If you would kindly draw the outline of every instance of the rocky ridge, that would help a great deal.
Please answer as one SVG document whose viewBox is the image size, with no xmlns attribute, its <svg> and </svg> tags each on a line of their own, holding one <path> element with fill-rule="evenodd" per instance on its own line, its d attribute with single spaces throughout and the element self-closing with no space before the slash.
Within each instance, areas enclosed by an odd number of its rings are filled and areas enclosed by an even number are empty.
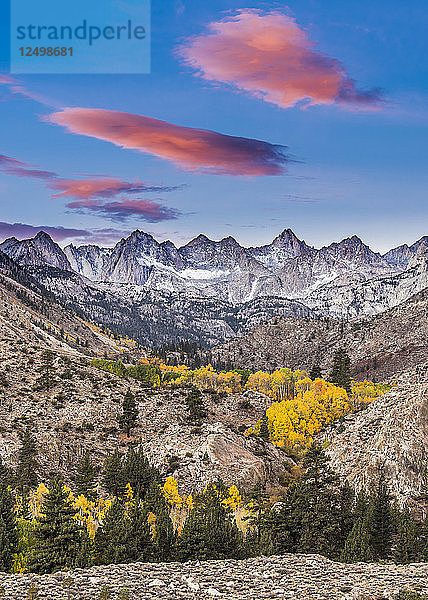
<svg viewBox="0 0 428 600">
<path fill-rule="evenodd" d="M 171 332 L 170 340 L 182 336 L 210 345 L 246 331 L 235 327 L 226 313 L 230 311 L 246 314 L 248 305 L 261 301 L 270 306 L 269 316 L 282 313 L 281 303 L 287 302 L 292 316 L 299 316 L 303 306 L 307 314 L 348 318 L 377 314 L 399 304 L 428 285 L 428 270 L 427 237 L 412 245 L 396 248 L 382 256 L 373 251 L 355 235 L 317 250 L 299 239 L 287 228 L 267 246 L 244 248 L 231 236 L 215 242 L 202 234 L 179 249 L 169 241 L 160 243 L 147 233 L 138 230 L 111 248 L 69 245 L 63 250 L 42 232 L 33 239 L 20 241 L 12 238 L 0 244 L 0 249 L 22 266 L 31 268 L 34 275 L 58 298 L 73 296 L 75 291 L 88 318 L 104 318 L 103 323 L 112 325 L 110 313 L 125 313 L 125 322 L 130 319 L 134 330 L 140 330 L 139 317 L 150 320 L 150 305 L 160 306 L 166 296 L 177 306 L 188 304 L 181 312 L 182 326 Z M 213 306 L 213 312 L 222 313 L 221 323 L 200 322 L 198 308 L 205 303 Z M 161 318 L 159 323 L 153 321 L 152 343 L 162 343 L 164 325 Z M 168 320 L 176 323 L 176 315 L 169 315 Z"/>
<path fill-rule="evenodd" d="M 40 600 L 62 600 L 67 596 L 76 600 L 98 600 L 101 591 L 105 586 L 109 589 L 112 600 L 117 600 L 121 591 L 127 589 L 132 600 L 207 600 L 213 598 L 232 600 L 392 600 L 403 589 L 416 590 L 422 593 L 428 593 L 428 564 L 413 564 L 402 566 L 383 564 L 339 564 L 317 555 L 286 555 L 274 557 L 262 557 L 238 561 L 234 560 L 180 563 L 111 565 L 41 576 L 31 575 L 0 575 L 0 585 L 4 587 L 6 597 L 15 600 L 26 600 L 28 587 L 33 584 L 37 586 Z"/>
<path fill-rule="evenodd" d="M 314 363 L 320 364 L 326 374 L 330 368 L 333 356 L 338 347 L 346 348 L 352 360 L 353 376 L 358 379 L 373 378 L 379 381 L 428 360 L 428 289 L 420 292 L 398 306 L 387 311 L 369 318 L 361 318 L 343 322 L 338 320 L 327 318 L 312 319 L 305 317 L 301 318 L 275 317 L 266 322 L 255 325 L 250 332 L 211 349 L 207 355 L 207 360 L 253 369 L 272 369 L 284 366 L 311 369 Z"/>
</svg>

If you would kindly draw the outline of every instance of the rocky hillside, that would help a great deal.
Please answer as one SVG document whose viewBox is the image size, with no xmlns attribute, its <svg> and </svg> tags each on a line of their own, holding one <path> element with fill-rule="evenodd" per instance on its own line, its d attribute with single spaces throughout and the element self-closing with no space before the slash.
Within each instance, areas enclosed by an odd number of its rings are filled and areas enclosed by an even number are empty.
<svg viewBox="0 0 428 600">
<path fill-rule="evenodd" d="M 98 600 L 102 589 L 108 587 L 112 600 L 117 600 L 122 590 L 127 589 L 132 600 L 205 600 L 212 598 L 222 598 L 226 600 L 282 600 L 290 598 L 297 600 L 393 600 L 401 589 L 417 590 L 421 593 L 428 593 L 428 564 L 395 565 L 375 564 L 339 564 L 317 555 L 287 555 L 276 557 L 262 557 L 239 561 L 233 560 L 180 563 L 111 565 L 41 576 L 29 575 L 16 576 L 0 574 L 0 583 L 4 588 L 7 597 L 16 600 L 26 600 L 28 587 L 33 584 L 39 589 L 40 600 L 62 600 L 67 596 L 76 600 Z"/>
<path fill-rule="evenodd" d="M 423 486 L 428 484 L 428 363 L 405 372 L 398 378 L 396 387 L 386 394 L 374 400 L 364 411 L 347 415 L 340 424 L 331 427 L 318 436 L 321 441 L 328 442 L 327 451 L 332 460 L 332 467 L 356 489 L 369 485 L 379 468 L 384 469 L 391 491 L 401 504 L 408 502 L 415 504 Z"/>
<path fill-rule="evenodd" d="M 314 319 L 278 317 L 257 325 L 247 334 L 212 349 L 207 357 L 215 363 L 222 363 L 257 369 L 272 369 L 286 365 L 291 368 L 311 368 L 315 362 L 319 363 L 325 372 L 330 368 L 333 355 L 338 347 L 346 347 L 352 360 L 353 375 L 357 378 L 374 378 L 379 381 L 428 360 L 428 290 L 424 290 L 397 307 L 373 317 L 352 320 L 345 322 L 327 318 Z"/>
<path fill-rule="evenodd" d="M 220 477 L 227 483 L 236 483 L 244 489 L 261 479 L 276 487 L 281 474 L 293 464 L 282 451 L 258 439 L 245 437 L 242 431 L 258 419 L 266 407 L 266 396 L 254 393 L 224 397 L 205 393 L 204 400 L 208 415 L 200 428 L 189 425 L 185 400 L 189 390 L 170 391 L 146 389 L 135 380 L 129 382 L 91 366 L 87 352 L 112 348 L 89 329 L 58 308 L 50 304 L 47 317 L 44 313 L 38 315 L 20 300 L 15 300 L 16 288 L 9 282 L 11 289 L 0 285 L 0 454 L 9 465 L 15 463 L 22 433 L 27 425 L 31 425 L 43 451 L 40 456 L 44 477 L 53 472 L 72 473 L 84 449 L 88 448 L 97 464 L 102 464 L 105 455 L 117 446 L 124 451 L 131 442 L 140 442 L 153 463 L 165 474 L 174 474 L 183 490 L 200 489 L 208 482 Z M 138 398 L 139 419 L 132 438 L 127 438 L 118 429 L 118 417 L 123 397 L 130 388 Z M 78 346 L 57 331 L 46 331 L 37 324 L 43 322 L 74 332 L 74 325 L 81 340 L 88 339 L 89 349 Z M 50 364 L 44 352 L 49 349 L 54 353 Z M 44 383 L 48 371 L 49 389 Z"/>
<path fill-rule="evenodd" d="M 423 483 L 428 484 L 428 362 L 401 375 L 397 382 L 397 386 L 386 394 L 374 400 L 364 411 L 346 416 L 341 424 L 328 430 L 321 435 L 320 440 L 328 442 L 327 451 L 332 460 L 332 467 L 357 489 L 370 483 L 379 467 L 383 468 L 387 477 L 391 491 L 401 504 L 405 501 L 411 501 L 419 497 Z"/>
</svg>

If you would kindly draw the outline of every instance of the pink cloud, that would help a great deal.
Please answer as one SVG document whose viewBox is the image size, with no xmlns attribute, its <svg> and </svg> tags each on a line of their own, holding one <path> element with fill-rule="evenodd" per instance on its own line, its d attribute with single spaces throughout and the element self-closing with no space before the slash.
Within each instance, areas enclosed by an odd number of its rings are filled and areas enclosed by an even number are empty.
<svg viewBox="0 0 428 600">
<path fill-rule="evenodd" d="M 7 75 L 0 75 L 0 85 L 5 85 L 7 89 L 11 94 L 23 96 L 25 98 L 34 101 L 51 108 L 56 108 L 56 104 L 43 96 L 24 87 L 21 82 Z"/>
<path fill-rule="evenodd" d="M 177 53 L 184 63 L 195 69 L 201 77 L 207 80 L 226 83 L 282 108 L 289 108 L 298 104 L 307 105 L 337 104 L 351 109 L 362 108 L 372 110 L 381 106 L 383 101 L 378 90 L 364 91 L 359 90 L 340 62 L 319 50 L 314 42 L 309 39 L 307 32 L 298 25 L 293 18 L 277 11 L 266 12 L 256 9 L 244 9 L 220 21 L 209 23 L 206 33 L 189 38 L 178 48 Z"/>
<path fill-rule="evenodd" d="M 139 217 L 148 222 L 155 223 L 166 220 L 172 219 L 176 219 L 181 213 L 175 209 L 164 206 L 161 202 L 156 200 L 140 199 L 136 200 L 130 199 L 122 199 L 108 202 L 97 200 L 88 199 L 70 202 L 66 207 L 79 212 L 94 212 L 106 216 L 115 221 L 124 221 L 131 217 Z"/>
<path fill-rule="evenodd" d="M 100 109 L 67 108 L 48 117 L 50 122 L 63 126 L 70 132 L 84 135 L 110 142 L 127 149 L 135 149 L 170 161 L 184 170 L 226 175 L 282 175 L 289 160 L 285 153 L 285 147 L 258 140 L 230 136 L 207 130 L 179 126 L 152 118 L 124 112 Z"/>
<path fill-rule="evenodd" d="M 32 178 L 44 180 L 51 180 L 57 177 L 55 173 L 38 169 L 30 168 L 32 166 L 5 155 L 0 155 L 0 169 L 10 175 L 13 175 L 19 177 Z"/>
<path fill-rule="evenodd" d="M 50 187 L 59 191 L 52 197 L 72 197 L 80 199 L 99 198 L 112 198 L 120 194 L 136 194 L 146 192 L 167 192 L 179 189 L 178 187 L 160 186 L 146 184 L 142 182 L 129 182 L 121 180 L 117 178 L 105 178 L 67 179 L 60 178 L 50 184 Z"/>
<path fill-rule="evenodd" d="M 52 197 L 76 198 L 66 207 L 79 212 L 94 212 L 116 221 L 123 221 L 132 217 L 137 217 L 149 222 L 156 222 L 177 218 L 181 213 L 176 209 L 167 207 L 158 200 L 119 198 L 115 201 L 106 202 L 120 195 L 129 195 L 152 192 L 170 192 L 180 188 L 147 184 L 139 181 L 131 183 L 114 177 L 96 177 L 81 179 L 66 179 L 59 177 L 57 173 L 30 168 L 28 164 L 4 155 L 0 155 L 0 170 L 10 175 L 44 181 L 48 187 L 57 191 Z"/>
</svg>

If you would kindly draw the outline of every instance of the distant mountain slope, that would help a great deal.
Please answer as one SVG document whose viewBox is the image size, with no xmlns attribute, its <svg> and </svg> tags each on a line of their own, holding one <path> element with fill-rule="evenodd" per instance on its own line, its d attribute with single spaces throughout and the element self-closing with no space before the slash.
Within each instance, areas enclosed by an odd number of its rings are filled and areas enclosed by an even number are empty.
<svg viewBox="0 0 428 600">
<path fill-rule="evenodd" d="M 346 347 L 351 357 L 354 377 L 362 378 L 367 377 L 381 379 L 428 360 L 428 289 L 425 289 L 395 308 L 370 318 L 357 319 L 346 322 L 327 318 L 302 318 L 298 319 L 282 317 L 274 318 L 267 322 L 256 325 L 248 334 L 211 349 L 210 358 L 216 363 L 234 364 L 238 366 L 259 369 L 271 369 L 285 365 L 294 368 L 300 367 L 309 369 L 317 362 L 326 370 L 330 368 L 332 357 L 337 347 Z"/>
<path fill-rule="evenodd" d="M 247 331 L 256 323 L 264 321 L 277 314 L 300 316 L 308 316 L 313 312 L 300 302 L 281 298 L 260 298 L 246 303 L 235 305 L 228 302 L 202 297 L 190 297 L 183 293 L 174 293 L 167 291 L 151 290 L 146 287 L 128 284 L 95 283 L 76 273 L 61 270 L 51 267 L 27 267 L 27 271 L 64 305 L 77 314 L 93 321 L 104 324 L 121 334 L 128 335 L 144 346 L 157 346 L 174 339 L 189 339 L 204 345 L 212 345 L 234 337 L 238 334 Z"/>
<path fill-rule="evenodd" d="M 0 245 L 1 250 L 23 267 L 54 296 L 80 315 L 126 333 L 147 345 L 158 345 L 168 341 L 187 338 L 210 346 L 246 332 L 253 325 L 276 315 L 301 316 L 327 316 L 342 319 L 375 315 L 398 305 L 428 286 L 428 238 L 423 238 L 411 246 L 399 247 L 382 256 L 373 251 L 355 235 L 317 250 L 300 241 L 290 229 L 286 229 L 270 244 L 260 247 L 244 248 L 231 236 L 215 242 L 202 234 L 179 249 L 169 241 L 159 243 L 148 233 L 136 231 L 112 248 L 102 248 L 92 245 L 77 247 L 70 245 L 63 250 L 45 233 L 40 232 L 34 239 L 19 241 L 12 237 Z"/>
<path fill-rule="evenodd" d="M 386 394 L 376 399 L 364 411 L 346 416 L 340 427 L 332 427 L 320 436 L 321 440 L 328 441 L 327 452 L 332 460 L 332 467 L 356 488 L 368 485 L 376 475 L 377 468 L 383 468 L 387 477 L 391 493 L 402 503 L 406 501 L 414 502 L 420 494 L 423 483 L 427 483 L 428 445 L 428 362 L 416 368 L 408 371 L 398 378 L 397 386 Z"/>
<path fill-rule="evenodd" d="M 8 339 L 27 344 L 29 343 L 40 344 L 49 349 L 65 352 L 76 356 L 91 355 L 97 356 L 107 354 L 117 356 L 120 350 L 120 340 L 115 340 L 100 332 L 99 329 L 80 319 L 72 312 L 65 309 L 46 288 L 32 277 L 27 270 L 19 266 L 11 259 L 0 251 L 0 329 Z"/>
</svg>

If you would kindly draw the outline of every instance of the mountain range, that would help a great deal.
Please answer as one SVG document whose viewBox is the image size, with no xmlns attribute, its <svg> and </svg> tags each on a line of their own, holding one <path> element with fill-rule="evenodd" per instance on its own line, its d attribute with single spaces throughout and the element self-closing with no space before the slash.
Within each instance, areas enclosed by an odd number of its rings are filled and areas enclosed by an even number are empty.
<svg viewBox="0 0 428 600">
<path fill-rule="evenodd" d="M 276 315 L 317 317 L 326 316 L 342 319 L 374 315 L 398 305 L 428 286 L 428 237 L 424 236 L 413 244 L 395 248 L 382 255 L 373 251 L 355 235 L 317 250 L 298 238 L 290 229 L 286 229 L 266 246 L 245 248 L 231 236 L 215 242 L 202 234 L 178 249 L 171 241 L 159 243 L 149 234 L 137 230 L 110 249 L 92 245 L 59 247 L 48 234 L 41 232 L 31 239 L 25 240 L 10 238 L 0 244 L 0 250 L 26 269 L 55 296 L 86 317 L 137 335 L 143 343 L 157 344 L 172 338 L 186 337 L 209 345 L 247 331 L 257 323 Z"/>
</svg>

